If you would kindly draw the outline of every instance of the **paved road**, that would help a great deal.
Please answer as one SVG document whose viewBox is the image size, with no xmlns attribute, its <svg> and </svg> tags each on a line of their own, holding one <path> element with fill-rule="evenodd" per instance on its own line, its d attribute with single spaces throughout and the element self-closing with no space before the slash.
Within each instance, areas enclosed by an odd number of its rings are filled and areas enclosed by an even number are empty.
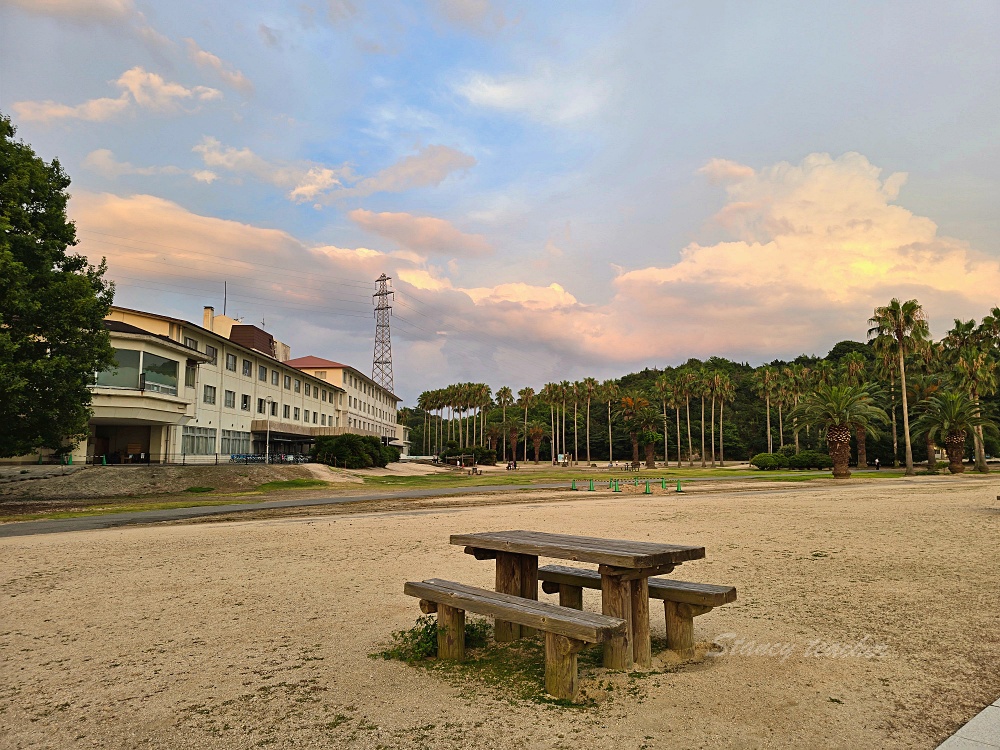
<svg viewBox="0 0 1000 750">
<path fill-rule="evenodd" d="M 0 538 L 40 534 L 103 529 L 121 526 L 180 520 L 200 517 L 270 509 L 329 505 L 377 500 L 437 497 L 506 491 L 520 491 L 536 489 L 569 489 L 569 482 L 547 484 L 503 485 L 391 491 L 366 494 L 323 498 L 306 498 L 225 505 L 207 506 L 128 512 L 60 519 L 21 522 L 0 524 Z"/>
</svg>

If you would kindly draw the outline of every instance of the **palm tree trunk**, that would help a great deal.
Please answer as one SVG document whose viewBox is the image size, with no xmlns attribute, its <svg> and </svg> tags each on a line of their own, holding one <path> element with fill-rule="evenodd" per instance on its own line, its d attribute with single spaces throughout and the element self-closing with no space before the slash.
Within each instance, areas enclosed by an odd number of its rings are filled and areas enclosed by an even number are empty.
<svg viewBox="0 0 1000 750">
<path fill-rule="evenodd" d="M 590 439 L 590 419 L 591 399 L 588 394 L 587 404 L 586 425 L 586 433 L 587 465 L 590 466 L 591 462 Z"/>
<path fill-rule="evenodd" d="M 550 448 L 552 463 L 554 464 L 556 460 L 557 438 L 557 433 L 555 427 L 556 424 L 555 409 L 554 403 L 550 403 L 550 428 L 552 431 L 552 437 L 550 440 Z"/>
<path fill-rule="evenodd" d="M 690 415 L 690 396 L 686 396 L 687 425 L 688 447 L 689 447 L 688 456 L 689 467 L 693 467 L 693 450 Z"/>
<path fill-rule="evenodd" d="M 669 463 L 668 446 L 667 417 L 667 407 L 665 398 L 662 402 L 663 412 L 663 424 L 664 446 L 664 466 L 666 469 Z"/>
<path fill-rule="evenodd" d="M 773 454 L 773 446 L 771 430 L 770 415 L 770 401 L 769 394 L 766 398 L 766 417 L 767 439 L 768 452 Z"/>
<path fill-rule="evenodd" d="M 783 438 L 783 412 L 782 405 L 781 401 L 778 402 L 779 422 L 779 450 L 784 447 Z"/>
<path fill-rule="evenodd" d="M 720 467 L 724 467 L 724 449 L 723 426 L 723 420 L 724 400 L 720 400 L 719 413 L 719 459 Z"/>
<path fill-rule="evenodd" d="M 964 431 L 960 433 L 948 433 L 945 442 L 945 449 L 949 459 L 949 471 L 953 474 L 959 474 L 965 472 L 964 459 L 964 455 L 966 440 L 966 435 Z"/>
<path fill-rule="evenodd" d="M 608 422 L 609 444 L 609 463 L 613 463 L 613 454 L 612 431 L 611 401 L 609 399 L 608 406 Z"/>
<path fill-rule="evenodd" d="M 794 441 L 796 454 L 800 453 L 799 435 L 799 431 L 797 417 L 793 418 Z M 794 400 L 794 406 L 798 407 L 799 397 L 796 393 Z"/>
<path fill-rule="evenodd" d="M 912 449 L 910 436 L 906 387 L 904 359 L 903 353 L 902 342 L 899 342 L 899 359 L 901 379 L 901 396 L 903 412 L 905 451 L 906 466 L 905 475 L 910 476 L 916 475 L 913 465 Z"/>
<path fill-rule="evenodd" d="M 986 462 L 982 426 L 977 424 L 973 429 L 975 470 L 980 473 L 989 473 L 989 469 Z M 973 383 L 970 394 L 975 407 L 975 413 L 977 417 L 981 415 L 978 394 L 978 390 Z"/>
<path fill-rule="evenodd" d="M 705 436 L 706 432 L 704 423 L 705 409 L 705 399 L 702 394 L 701 401 L 701 451 L 700 449 L 701 457 L 701 468 L 706 468 Z"/>
<path fill-rule="evenodd" d="M 564 457 L 567 452 L 566 445 L 566 401 L 563 399 L 562 406 L 562 413 L 561 436 L 561 442 L 560 447 Z"/>
<path fill-rule="evenodd" d="M 528 407 L 525 405 L 524 430 L 524 462 L 527 463 L 528 459 L 528 437 L 527 433 L 528 413 Z"/>
<path fill-rule="evenodd" d="M 716 463 L 715 446 L 715 398 L 713 394 L 711 405 L 711 467 L 715 468 Z"/>
<path fill-rule="evenodd" d="M 858 461 L 858 469 L 863 469 L 867 467 L 866 439 L 867 435 L 864 425 L 859 425 L 856 430 L 856 437 Z"/>
<path fill-rule="evenodd" d="M 506 429 L 507 424 L 506 415 L 506 404 L 502 408 L 502 420 L 504 427 L 504 433 L 502 438 L 503 442 L 502 453 L 502 460 L 505 464 L 507 460 L 506 455 L 506 444 L 507 440 Z"/>
<path fill-rule="evenodd" d="M 932 472 L 936 471 L 936 462 L 934 442 L 929 431 L 926 436 L 926 448 L 928 459 L 928 471 Z"/>
<path fill-rule="evenodd" d="M 578 415 L 577 410 L 578 406 L 578 402 L 575 398 L 574 403 L 574 420 L 573 424 L 574 444 L 574 449 L 573 460 L 575 465 L 578 465 Z"/>
<path fill-rule="evenodd" d="M 898 468 L 899 464 L 898 455 L 898 434 L 896 416 L 896 409 L 894 375 L 890 380 L 891 403 L 892 413 L 893 443 L 894 454 L 893 455 L 893 464 L 894 468 Z"/>
<path fill-rule="evenodd" d="M 677 467 L 681 468 L 682 463 L 681 452 L 682 448 L 681 435 L 681 426 L 679 405 L 675 408 L 676 418 L 677 446 Z"/>
</svg>

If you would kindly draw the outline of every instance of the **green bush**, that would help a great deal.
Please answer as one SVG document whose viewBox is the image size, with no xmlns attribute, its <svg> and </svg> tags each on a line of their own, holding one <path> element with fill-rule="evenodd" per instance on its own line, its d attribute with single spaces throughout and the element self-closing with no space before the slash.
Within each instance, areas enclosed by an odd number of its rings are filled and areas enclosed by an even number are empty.
<svg viewBox="0 0 1000 750">
<path fill-rule="evenodd" d="M 827 469 L 832 468 L 833 462 L 829 455 L 810 450 L 804 450 L 788 459 L 789 467 L 795 469 Z"/>
<path fill-rule="evenodd" d="M 789 465 L 789 459 L 781 453 L 761 453 L 754 456 L 750 461 L 751 465 L 761 470 L 775 470 L 781 468 L 787 468 Z"/>
<path fill-rule="evenodd" d="M 790 445 L 785 445 L 779 448 L 779 453 L 787 458 L 791 458 L 792 456 L 796 455 L 796 449 L 794 444 L 788 444 Z"/>
<path fill-rule="evenodd" d="M 353 434 L 344 434 L 336 436 L 321 436 L 317 438 L 312 454 L 314 459 L 320 462 L 350 469 L 360 469 L 377 467 L 384 468 L 388 463 L 399 459 L 399 450 L 391 446 L 383 446 L 381 440 L 375 436 L 365 436 Z"/>
<path fill-rule="evenodd" d="M 483 465 L 496 465 L 496 450 L 480 446 L 465 447 L 461 450 L 453 441 L 448 444 L 447 449 L 440 454 L 440 458 L 446 461 L 450 458 L 461 456 L 467 456 L 474 455 L 476 464 Z"/>
<path fill-rule="evenodd" d="M 437 655 L 437 639 L 438 625 L 436 616 L 429 615 L 419 617 L 411 629 L 392 632 L 392 644 L 384 650 L 371 655 L 387 659 L 393 659 L 410 662 L 423 660 Z M 492 627 L 487 620 L 468 618 L 465 625 L 464 641 L 467 648 L 480 648 L 488 644 Z"/>
</svg>

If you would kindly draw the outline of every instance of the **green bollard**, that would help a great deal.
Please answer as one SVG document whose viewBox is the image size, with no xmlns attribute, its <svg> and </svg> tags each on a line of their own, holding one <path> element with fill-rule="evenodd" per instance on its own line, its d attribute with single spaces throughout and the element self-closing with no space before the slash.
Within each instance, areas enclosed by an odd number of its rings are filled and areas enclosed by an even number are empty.
<svg viewBox="0 0 1000 750">
<path fill-rule="evenodd" d="M 571 490 L 577 490 L 575 478 L 571 483 Z"/>
<path fill-rule="evenodd" d="M 593 491 L 595 490 L 594 481 L 593 479 L 590 479 L 589 484 L 589 491 Z"/>
<path fill-rule="evenodd" d="M 619 485 L 618 480 L 614 480 L 614 487 L 612 491 L 615 492 L 621 492 Z"/>
<path fill-rule="evenodd" d="M 639 478 L 635 476 L 634 481 L 634 486 L 637 487 L 638 487 L 639 482 Z"/>
<path fill-rule="evenodd" d="M 102 455 L 102 466 L 107 466 L 106 455 Z"/>
<path fill-rule="evenodd" d="M 682 493 L 683 491 L 681 486 L 681 482 L 682 481 L 678 480 L 676 488 L 676 492 L 678 493 Z"/>
<path fill-rule="evenodd" d="M 72 454 L 69 454 L 68 457 L 68 465 L 72 466 L 73 464 L 73 458 Z"/>
<path fill-rule="evenodd" d="M 645 486 L 645 489 L 644 494 L 648 495 L 652 493 L 650 487 L 650 483 L 647 479 Z"/>
<path fill-rule="evenodd" d="M 664 490 L 666 489 L 666 482 L 664 477 L 662 480 L 661 478 L 661 489 Z"/>
</svg>

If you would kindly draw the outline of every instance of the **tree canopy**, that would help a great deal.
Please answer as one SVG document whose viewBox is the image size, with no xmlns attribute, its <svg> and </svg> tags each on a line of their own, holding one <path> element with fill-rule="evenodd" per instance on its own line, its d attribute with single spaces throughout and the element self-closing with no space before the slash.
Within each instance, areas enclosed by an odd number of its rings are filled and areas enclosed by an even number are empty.
<svg viewBox="0 0 1000 750">
<path fill-rule="evenodd" d="M 114 365 L 113 351 L 103 322 L 113 300 L 113 284 L 104 279 L 105 265 L 92 266 L 84 256 L 68 251 L 76 242 L 75 226 L 66 216 L 70 180 L 55 158 L 47 165 L 26 143 L 15 140 L 15 130 L 9 118 L 0 115 L 0 425 L 0 457 L 23 455 L 40 448 L 60 449 L 79 441 L 85 435 L 90 416 L 91 386 L 97 373 Z"/>
</svg>

